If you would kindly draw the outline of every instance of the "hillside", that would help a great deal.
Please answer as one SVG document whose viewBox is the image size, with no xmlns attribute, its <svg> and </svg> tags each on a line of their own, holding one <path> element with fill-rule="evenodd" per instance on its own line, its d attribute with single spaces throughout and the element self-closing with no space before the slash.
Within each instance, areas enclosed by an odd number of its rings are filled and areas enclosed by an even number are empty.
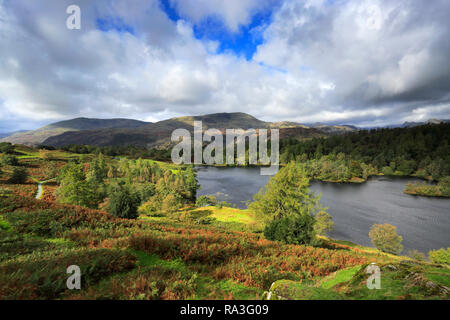
<svg viewBox="0 0 450 320">
<path fill-rule="evenodd" d="M 120 128 L 138 128 L 148 124 L 147 122 L 129 119 L 99 119 L 77 118 L 75 119 L 58 122 L 48 125 L 36 130 L 15 133 L 0 140 L 0 142 L 10 142 L 14 144 L 35 145 L 43 143 L 47 138 L 67 132 L 85 130 Z"/>
<path fill-rule="evenodd" d="M 0 133 L 0 139 L 1 139 L 12 136 L 12 135 L 26 132 L 29 130 L 20 130 L 18 131 L 10 132 L 6 132 Z"/>
<path fill-rule="evenodd" d="M 304 138 L 326 136 L 328 133 L 319 129 L 311 128 L 292 122 L 285 122 L 273 123 L 262 121 L 250 115 L 243 113 L 218 113 L 201 116 L 191 116 L 174 118 L 153 123 L 138 128 L 116 129 L 88 130 L 73 132 L 66 132 L 62 134 L 51 137 L 44 141 L 44 144 L 58 147 L 73 144 L 83 144 L 97 146 L 119 146 L 134 145 L 144 147 L 155 147 L 168 145 L 173 131 L 178 128 L 186 129 L 192 132 L 193 121 L 202 121 L 203 129 L 215 128 L 223 131 L 226 129 L 238 128 L 247 129 L 280 128 L 281 132 L 281 137 Z"/>
<path fill-rule="evenodd" d="M 28 171 L 31 177 L 23 184 L 7 183 L 12 168 L 5 168 L 5 176 L 0 179 L 0 299 L 150 299 L 174 300 L 181 299 L 242 299 L 246 300 L 277 299 L 449 299 L 448 266 L 416 261 L 409 258 L 382 253 L 374 249 L 327 239 L 320 246 L 292 245 L 266 240 L 261 233 L 261 220 L 249 210 L 213 206 L 196 208 L 185 207 L 173 212 L 162 211 L 152 215 L 143 213 L 135 220 L 115 217 L 105 211 L 58 203 L 54 192 L 59 187 L 56 180 L 45 184 L 41 200 L 34 199 L 38 191 L 37 182 L 49 179 L 48 163 L 59 168 L 75 157 L 82 161 L 85 167 L 92 165 L 93 155 L 83 157 L 58 151 L 50 151 L 45 160 L 37 158 L 20 159 L 20 165 Z M 382 269 L 382 290 L 369 290 L 365 284 L 369 276 L 365 271 L 366 265 L 376 262 Z M 157 172 L 161 176 L 179 176 L 184 173 L 181 167 L 148 160 L 148 173 Z M 80 267 L 83 278 L 81 290 L 67 290 L 67 266 L 74 264 Z M 119 165 L 118 159 L 106 158 L 108 165 Z M 130 166 L 143 165 L 142 160 L 127 162 Z M 140 183 L 137 177 L 129 176 L 136 188 Z M 139 171 L 132 167 L 127 172 L 134 175 Z"/>
</svg>

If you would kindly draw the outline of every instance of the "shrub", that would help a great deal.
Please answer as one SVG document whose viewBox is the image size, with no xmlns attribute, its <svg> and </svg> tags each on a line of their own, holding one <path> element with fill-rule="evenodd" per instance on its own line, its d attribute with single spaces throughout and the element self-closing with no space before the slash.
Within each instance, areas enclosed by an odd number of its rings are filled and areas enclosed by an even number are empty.
<svg viewBox="0 0 450 320">
<path fill-rule="evenodd" d="M 160 200 L 158 196 L 153 196 L 146 202 L 139 207 L 138 212 L 149 216 L 162 216 L 161 211 L 161 204 Z"/>
<path fill-rule="evenodd" d="M 108 210 L 109 213 L 117 217 L 131 219 L 136 219 L 138 216 L 138 209 L 140 202 L 140 200 L 138 196 L 130 191 L 128 188 L 120 186 L 120 187 L 111 193 L 109 197 L 110 198 Z"/>
<path fill-rule="evenodd" d="M 17 166 L 19 163 L 17 157 L 13 156 L 15 155 L 5 154 L 2 158 L 1 160 L 2 164 L 6 165 Z"/>
<path fill-rule="evenodd" d="M 198 197 L 196 201 L 196 207 L 200 207 L 209 206 L 213 205 L 217 203 L 217 201 L 215 197 L 211 195 L 212 196 L 201 195 L 203 196 Z"/>
<path fill-rule="evenodd" d="M 399 254 L 403 249 L 402 241 L 402 237 L 398 235 L 396 231 L 396 227 L 389 224 L 374 224 L 371 229 L 369 233 L 369 237 L 370 237 L 373 244 L 376 248 L 384 252 L 395 254 Z"/>
<path fill-rule="evenodd" d="M 28 173 L 26 169 L 26 168 L 21 167 L 18 167 L 14 168 L 13 172 L 9 180 L 8 181 L 13 184 L 24 184 L 28 178 Z"/>
<path fill-rule="evenodd" d="M 163 212 L 171 213 L 175 212 L 181 208 L 182 206 L 182 201 L 181 197 L 175 194 L 168 194 L 163 200 L 161 204 L 161 208 Z"/>
<path fill-rule="evenodd" d="M 68 248 L 74 245 L 69 241 L 52 242 L 38 237 L 34 237 L 26 235 L 20 235 L 9 233 L 5 236 L 0 238 L 0 262 L 5 260 L 14 258 L 21 255 L 30 254 L 34 252 L 48 250 L 53 250 L 64 247 Z"/>
<path fill-rule="evenodd" d="M 110 280 L 101 282 L 97 288 L 91 288 L 85 292 L 77 293 L 68 298 L 89 300 L 93 299 L 98 300 L 108 299 L 115 300 L 121 299 L 134 300 L 180 300 L 194 297 L 198 277 L 196 273 L 186 272 L 182 273 L 176 270 L 166 268 L 163 266 L 155 266 L 153 267 L 131 272 L 126 274 L 114 275 Z"/>
<path fill-rule="evenodd" d="M 394 175 L 394 172 L 392 168 L 387 166 L 385 167 L 383 167 L 382 170 L 381 170 L 384 175 Z"/>
<path fill-rule="evenodd" d="M 14 147 L 11 143 L 3 142 L 1 143 L 0 144 L 0 153 L 10 154 L 14 152 Z"/>
<path fill-rule="evenodd" d="M 44 166 L 43 167 L 43 172 L 46 179 L 52 179 L 58 176 L 59 170 L 57 166 L 50 162 L 46 162 Z"/>
<path fill-rule="evenodd" d="M 135 266 L 136 258 L 132 255 L 124 251 L 117 250 L 97 249 L 60 249 L 44 252 L 33 252 L 32 254 L 18 257 L 0 264 L 0 299 L 54 299 L 59 297 L 63 292 L 67 290 L 66 281 L 68 276 L 66 272 L 68 266 L 73 265 L 78 265 L 81 269 L 83 288 L 97 282 L 104 277 L 113 273 L 131 269 Z"/>
<path fill-rule="evenodd" d="M 429 258 L 430 261 L 434 263 L 445 264 L 450 264 L 450 247 L 446 249 L 442 248 L 438 250 L 430 250 L 428 254 Z"/>
<path fill-rule="evenodd" d="M 39 157 L 44 160 L 50 160 L 52 159 L 52 155 L 51 154 L 48 150 L 42 149 L 40 150 L 39 151 Z"/>
<path fill-rule="evenodd" d="M 11 227 L 10 223 L 3 218 L 4 217 L 0 215 L 0 230 L 9 231 L 10 231 Z"/>
<path fill-rule="evenodd" d="M 265 237 L 269 240 L 273 240 L 280 241 L 290 244 L 313 244 L 315 241 L 315 234 L 314 227 L 315 221 L 313 217 L 304 213 L 303 215 L 292 216 L 288 216 L 280 219 L 274 219 L 269 225 L 265 227 L 264 233 Z"/>
<path fill-rule="evenodd" d="M 211 224 L 216 221 L 216 218 L 212 217 L 202 217 L 197 220 L 198 225 L 199 224 L 206 225 Z"/>
<path fill-rule="evenodd" d="M 17 211 L 5 213 L 4 215 L 16 232 L 33 234 L 39 236 L 52 236 L 55 232 L 54 228 L 58 227 L 60 225 L 56 221 L 60 214 L 52 210 L 34 210 L 30 211 Z"/>
<path fill-rule="evenodd" d="M 412 258 L 416 260 L 422 261 L 426 260 L 425 254 L 415 249 L 411 250 L 409 250 L 407 255 Z"/>
</svg>

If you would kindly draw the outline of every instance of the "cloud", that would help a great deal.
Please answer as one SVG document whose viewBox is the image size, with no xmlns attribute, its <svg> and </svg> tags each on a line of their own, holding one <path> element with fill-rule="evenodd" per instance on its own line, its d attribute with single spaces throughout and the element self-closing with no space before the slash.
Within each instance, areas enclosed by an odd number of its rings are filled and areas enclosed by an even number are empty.
<svg viewBox="0 0 450 320">
<path fill-rule="evenodd" d="M 198 0 L 170 0 L 171 5 L 176 8 L 181 17 L 187 18 L 195 23 L 200 23 L 206 19 L 212 17 L 219 18 L 228 28 L 231 32 L 238 32 L 240 27 L 248 25 L 251 21 L 252 16 L 257 13 L 266 10 L 277 1 L 271 0 Z"/>
<path fill-rule="evenodd" d="M 385 124 L 428 117 L 450 117 L 449 104 L 450 63 L 449 24 L 445 13 L 450 11 L 450 3 L 444 0 L 426 1 L 285 1 L 273 14 L 270 24 L 263 29 L 263 41 L 251 61 L 230 51 L 215 53 L 218 43 L 195 38 L 194 24 L 213 15 L 220 16 L 231 31 L 249 23 L 253 15 L 267 6 L 270 1 L 208 1 L 200 5 L 195 1 L 173 1 L 182 18 L 174 22 L 169 18 L 158 0 L 139 0 L 131 2 L 116 0 L 68 0 L 54 1 L 0 0 L 0 127 L 11 126 L 12 121 L 21 122 L 23 126 L 80 116 L 99 117 L 124 117 L 157 120 L 179 115 L 243 111 L 265 120 L 288 120 L 304 122 L 324 121 L 364 125 Z M 78 4 L 82 11 L 82 30 L 68 30 L 65 26 L 67 5 Z"/>
<path fill-rule="evenodd" d="M 449 101 L 450 95 L 448 84 L 450 80 L 450 48 L 447 36 L 450 30 L 448 19 L 443 12 L 450 12 L 450 3 L 446 1 L 403 1 L 347 1 L 330 5 L 325 1 L 287 1 L 274 16 L 274 21 L 265 31 L 265 43 L 258 48 L 255 60 L 284 69 L 293 74 L 325 80 L 333 84 L 335 89 L 329 92 L 322 101 L 324 110 L 342 107 L 351 110 L 389 107 L 393 110 L 403 110 L 404 105 L 409 105 L 409 112 L 417 108 L 417 103 L 429 104 Z M 305 74 L 302 69 L 306 66 L 309 71 Z"/>
</svg>

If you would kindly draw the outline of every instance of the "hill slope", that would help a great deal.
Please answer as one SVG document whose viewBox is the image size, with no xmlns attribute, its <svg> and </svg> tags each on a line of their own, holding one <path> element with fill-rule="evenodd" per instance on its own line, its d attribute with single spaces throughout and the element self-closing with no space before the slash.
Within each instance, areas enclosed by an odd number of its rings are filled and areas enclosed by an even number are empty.
<svg viewBox="0 0 450 320">
<path fill-rule="evenodd" d="M 49 138 L 44 142 L 46 145 L 59 146 L 74 144 L 83 144 L 99 146 L 135 145 L 145 147 L 152 147 L 170 144 L 170 136 L 174 130 L 179 128 L 186 129 L 192 132 L 194 121 L 202 121 L 203 129 L 215 128 L 221 130 L 236 128 L 248 129 L 281 128 L 281 137 L 314 137 L 326 135 L 324 132 L 317 129 L 306 127 L 300 124 L 292 123 L 286 126 L 286 122 L 272 123 L 259 120 L 252 116 L 244 113 L 218 113 L 199 116 L 191 116 L 174 118 L 157 122 L 133 129 L 114 129 L 92 130 L 73 132 L 68 132 L 55 136 Z"/>
<path fill-rule="evenodd" d="M 34 145 L 43 143 L 47 138 L 61 134 L 65 132 L 111 128 L 138 128 L 146 125 L 149 123 L 141 121 L 128 119 L 101 119 L 79 118 L 63 121 L 51 124 L 36 130 L 16 133 L 0 140 L 0 142 L 10 142 L 15 144 Z"/>
</svg>

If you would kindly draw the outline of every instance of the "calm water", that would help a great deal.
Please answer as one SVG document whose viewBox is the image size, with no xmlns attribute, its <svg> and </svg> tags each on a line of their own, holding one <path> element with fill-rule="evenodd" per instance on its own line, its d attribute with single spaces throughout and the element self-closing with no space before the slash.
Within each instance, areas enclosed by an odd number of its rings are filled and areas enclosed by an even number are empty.
<svg viewBox="0 0 450 320">
<path fill-rule="evenodd" d="M 409 249 L 417 249 L 423 252 L 434 249 L 450 246 L 450 199 L 429 198 L 419 197 L 403 194 L 403 190 L 406 183 L 415 179 L 409 178 L 397 178 L 375 177 L 362 184 L 341 184 L 318 182 L 312 182 L 311 188 L 316 194 L 322 193 L 320 203 L 328 208 L 328 213 L 334 218 L 335 230 L 329 235 L 336 239 L 351 241 L 363 245 L 371 245 L 368 235 L 371 226 L 375 223 L 387 223 L 397 226 L 397 232 L 403 237 L 404 253 Z M 197 195 L 213 194 L 220 200 L 235 204 L 240 208 L 246 208 L 245 202 L 253 197 L 269 180 L 269 176 L 261 176 L 259 168 L 232 168 L 198 167 L 198 179 L 202 188 Z"/>
</svg>

